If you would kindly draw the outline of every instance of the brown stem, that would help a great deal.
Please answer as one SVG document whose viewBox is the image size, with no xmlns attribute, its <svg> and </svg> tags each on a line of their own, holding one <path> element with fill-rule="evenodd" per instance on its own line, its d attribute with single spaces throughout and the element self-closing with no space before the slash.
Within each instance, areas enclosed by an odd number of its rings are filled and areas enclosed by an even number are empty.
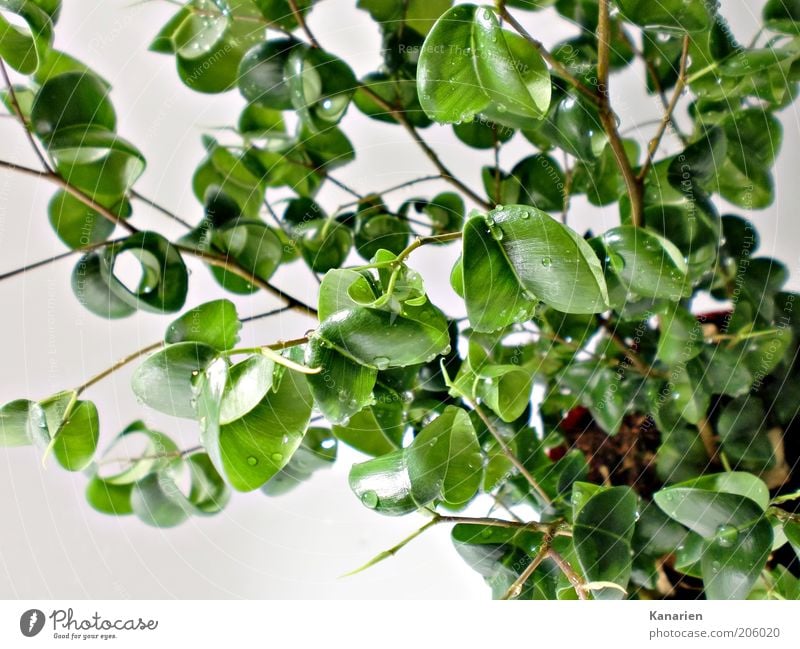
<svg viewBox="0 0 800 649">
<path fill-rule="evenodd" d="M 309 28 L 302 13 L 299 9 L 296 0 L 288 0 L 292 14 L 298 24 L 306 35 L 312 46 L 318 49 L 321 49 L 319 43 Z"/>
<path fill-rule="evenodd" d="M 224 256 L 197 250 L 190 247 L 173 244 L 178 251 L 195 257 L 211 265 L 224 269 L 254 285 L 285 301 L 291 308 L 316 319 L 318 315 L 318 311 L 304 302 L 285 293 L 279 288 L 267 281 L 256 276 L 237 264 L 233 264 Z"/>
<path fill-rule="evenodd" d="M 488 210 L 494 207 L 452 174 L 436 153 L 421 136 L 417 130 L 408 120 L 404 113 L 398 110 L 386 101 L 365 84 L 359 87 L 378 104 L 393 118 L 404 127 L 439 172 L 442 179 L 456 187 L 477 204 Z"/>
<path fill-rule="evenodd" d="M 579 599 L 584 600 L 588 599 L 584 581 L 564 558 L 562 555 L 552 548 L 549 548 L 546 556 L 554 561 L 559 568 L 568 579 L 575 590 Z"/>
<path fill-rule="evenodd" d="M 173 212 L 151 199 L 144 196 L 135 190 L 131 190 L 130 193 L 131 197 L 151 207 L 162 214 L 184 226 L 188 229 L 193 229 L 193 225 Z"/>
<path fill-rule="evenodd" d="M 0 281 L 16 276 L 46 265 L 56 262 L 74 255 L 93 251 L 118 242 L 124 241 L 124 239 L 116 240 L 104 241 L 70 250 L 52 257 L 28 264 L 24 266 L 0 275 Z"/>
<path fill-rule="evenodd" d="M 501 16 L 526 40 L 537 49 L 540 54 L 550 65 L 556 72 L 556 73 L 567 81 L 594 104 L 599 105 L 600 99 L 596 93 L 578 79 L 559 61 L 554 57 L 540 41 L 532 36 L 509 12 L 505 5 L 501 4 L 499 8 Z"/>
<path fill-rule="evenodd" d="M 506 443 L 493 424 L 482 410 L 477 403 L 471 402 L 470 404 L 478 415 L 497 442 L 503 453 L 526 480 L 546 505 L 550 505 L 552 501 L 548 495 L 537 481 Z"/>
<path fill-rule="evenodd" d="M 519 576 L 500 599 L 505 600 L 514 599 L 519 596 L 524 585 L 547 556 L 552 542 L 551 538 L 546 536 L 543 540 L 537 553 Z"/>
<path fill-rule="evenodd" d="M 712 427 L 709 421 L 706 417 L 702 417 L 697 424 L 698 431 L 705 450 L 710 462 L 712 462 L 716 460 L 718 449 L 716 438 Z"/>
<path fill-rule="evenodd" d="M 641 184 L 644 180 L 652 167 L 654 160 L 662 139 L 669 125 L 672 121 L 673 115 L 686 84 L 686 73 L 687 69 L 690 40 L 688 34 L 683 39 L 679 76 L 674 89 L 673 94 L 666 108 L 658 129 L 653 139 L 649 142 L 646 160 L 637 177 L 637 181 Z"/>
<path fill-rule="evenodd" d="M 15 91 L 4 62 L 0 58 L 0 71 L 8 91 L 10 101 L 13 111 L 24 130 L 27 139 L 37 158 L 46 172 L 53 173 L 49 163 L 39 148 L 30 130 L 28 121 L 25 117 L 22 111 Z"/>
<path fill-rule="evenodd" d="M 121 368 L 133 361 L 149 353 L 158 350 L 166 344 L 162 341 L 159 341 L 144 348 L 138 350 L 128 355 L 117 361 L 107 369 L 92 377 L 75 389 L 75 391 L 78 396 L 86 390 L 109 376 Z"/>
<path fill-rule="evenodd" d="M 609 0 L 600 0 L 597 34 L 598 42 L 598 66 L 597 70 L 598 86 L 598 111 L 600 120 L 607 135 L 611 149 L 618 167 L 623 178 L 631 205 L 631 223 L 635 226 L 641 226 L 643 221 L 643 186 L 638 180 L 625 150 L 617 125 L 617 119 L 610 102 L 609 76 L 610 66 L 611 30 Z"/>
</svg>

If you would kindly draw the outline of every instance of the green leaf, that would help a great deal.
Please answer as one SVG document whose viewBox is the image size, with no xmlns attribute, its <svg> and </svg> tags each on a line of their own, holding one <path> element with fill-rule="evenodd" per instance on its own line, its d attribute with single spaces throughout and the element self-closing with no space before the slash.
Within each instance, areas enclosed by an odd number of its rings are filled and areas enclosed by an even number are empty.
<svg viewBox="0 0 800 649">
<path fill-rule="evenodd" d="M 465 227 L 462 256 L 465 300 L 471 324 L 478 331 L 492 331 L 529 318 L 533 307 L 531 301 L 535 298 L 559 311 L 567 313 L 596 313 L 607 309 L 608 297 L 600 263 L 589 245 L 574 232 L 545 213 L 527 206 L 512 206 L 494 210 L 485 217 L 475 216 L 468 221 Z"/>
<path fill-rule="evenodd" d="M 275 361 L 262 355 L 255 355 L 231 366 L 228 371 L 227 380 L 221 400 L 219 418 L 221 424 L 227 424 L 244 416 L 261 402 L 273 386 L 275 375 Z"/>
<path fill-rule="evenodd" d="M 277 496 L 286 493 L 312 477 L 317 470 L 330 467 L 335 461 L 337 456 L 337 439 L 331 435 L 331 431 L 325 428 L 313 427 L 308 429 L 300 446 L 286 465 L 261 488 L 262 492 L 270 496 Z"/>
<path fill-rule="evenodd" d="M 717 492 L 691 486 L 676 485 L 656 493 L 654 499 L 665 513 L 703 537 L 701 567 L 706 594 L 711 599 L 743 599 L 747 596 L 765 564 L 771 549 L 773 537 L 772 526 L 765 518 L 761 507 L 749 498 L 738 494 Z"/>
<path fill-rule="evenodd" d="M 519 203 L 531 206 L 543 211 L 560 213 L 564 205 L 565 179 L 564 174 L 559 165 L 552 157 L 541 154 L 536 154 L 523 159 L 514 166 L 511 172 L 511 176 L 519 185 Z"/>
<path fill-rule="evenodd" d="M 635 493 L 627 487 L 614 487 L 600 490 L 587 498 L 576 514 L 573 529 L 573 540 L 576 553 L 587 582 L 609 582 L 619 585 L 622 591 L 612 588 L 603 588 L 592 591 L 596 599 L 621 599 L 628 586 L 632 568 L 631 555 L 631 544 L 637 512 L 637 499 Z"/>
<path fill-rule="evenodd" d="M 99 315 L 105 315 L 105 310 L 127 316 L 126 309 L 114 306 L 121 303 L 133 310 L 138 309 L 158 313 L 168 313 L 178 311 L 184 304 L 188 288 L 188 273 L 181 256 L 175 247 L 159 234 L 152 232 L 137 232 L 124 240 L 110 244 L 101 250 L 89 253 L 80 261 L 73 277 L 73 287 L 80 298 L 87 297 L 86 306 Z M 137 286 L 130 287 L 115 273 L 117 261 L 124 252 L 138 261 L 141 267 L 141 278 Z M 81 288 L 78 282 L 81 278 L 81 270 L 85 274 L 91 274 L 91 295 L 81 295 Z"/>
<path fill-rule="evenodd" d="M 307 377 L 315 403 L 327 420 L 334 424 L 346 424 L 350 418 L 371 402 L 373 388 L 377 377 L 377 370 L 358 363 L 329 345 L 324 339 L 312 337 L 307 347 L 306 364 L 312 368 L 322 368 L 321 372 Z"/>
<path fill-rule="evenodd" d="M 686 280 L 688 269 L 682 254 L 670 241 L 642 227 L 619 226 L 604 233 L 597 241 L 605 252 L 606 271 L 613 274 L 630 293 L 648 297 L 665 298 L 676 301 L 691 294 L 691 289 Z"/>
<path fill-rule="evenodd" d="M 264 281 L 269 281 L 281 262 L 283 251 L 283 246 L 274 231 L 261 222 L 237 220 L 212 231 L 212 240 L 215 248 L 236 261 L 241 267 L 252 275 Z M 246 279 L 215 266 L 211 269 L 215 277 L 226 290 L 239 294 L 252 294 L 260 289 Z"/>
<path fill-rule="evenodd" d="M 377 214 L 358 219 L 355 235 L 355 244 L 360 255 L 366 260 L 370 260 L 382 249 L 398 254 L 407 246 L 412 232 L 408 223 L 394 216 L 387 214 Z"/>
<path fill-rule="evenodd" d="M 330 270 L 338 268 L 344 263 L 353 245 L 353 233 L 349 228 L 333 220 L 326 218 L 309 222 L 302 227 L 301 251 L 308 265 L 316 272 L 324 273 Z"/>
<path fill-rule="evenodd" d="M 85 497 L 90 506 L 101 513 L 119 516 L 133 514 L 131 499 L 133 484 L 116 485 L 107 482 L 95 476 L 90 479 L 86 488 Z"/>
<path fill-rule="evenodd" d="M 132 387 L 134 392 L 146 405 L 159 411 L 178 417 L 193 418 L 196 413 L 195 400 L 196 384 L 200 375 L 217 356 L 217 351 L 209 346 L 195 342 L 183 342 L 168 346 L 153 354 L 138 367 L 132 378 Z"/>
<path fill-rule="evenodd" d="M 719 414 L 716 427 L 723 450 L 733 463 L 740 463 L 741 467 L 760 473 L 775 465 L 776 460 L 771 442 L 767 436 L 766 423 L 766 414 L 761 398 L 742 396 L 725 405 Z"/>
<path fill-rule="evenodd" d="M 227 424 L 220 424 L 220 406 L 227 380 L 227 365 L 220 359 L 205 370 L 198 397 L 198 412 L 201 424 L 201 438 L 215 466 L 229 484 L 239 491 L 250 491 L 261 487 L 288 463 L 300 444 L 308 426 L 313 402 L 304 375 L 285 369 L 265 398 L 244 416 Z"/>
<path fill-rule="evenodd" d="M 448 407 L 443 414 L 423 429 L 410 446 L 353 466 L 350 473 L 350 487 L 366 507 L 388 515 L 404 515 L 439 499 L 452 506 L 464 504 L 473 497 L 480 485 L 482 474 L 481 454 L 475 431 L 466 412 L 454 407 Z"/>
<path fill-rule="evenodd" d="M 235 305 L 227 299 L 221 299 L 202 304 L 188 311 L 170 324 L 167 329 L 164 341 L 169 344 L 190 341 L 201 343 L 222 351 L 232 349 L 239 340 L 239 331 L 241 327 Z"/>
<path fill-rule="evenodd" d="M 763 18 L 767 27 L 772 30 L 795 35 L 800 34 L 800 3 L 796 0 L 768 0 L 763 9 Z"/>
<path fill-rule="evenodd" d="M 389 29 L 401 29 L 406 25 L 422 35 L 427 34 L 433 26 L 437 18 L 452 5 L 452 0 L 358 0 L 357 5 L 360 9 L 368 11 L 374 20 L 385 25 Z"/>
<path fill-rule="evenodd" d="M 289 55 L 285 69 L 286 81 L 292 105 L 306 127 L 315 133 L 323 124 L 337 124 L 344 115 L 358 83 L 350 67 L 339 58 L 320 49 L 302 44 L 294 48 Z"/>
<path fill-rule="evenodd" d="M 286 81 L 285 68 L 292 49 L 298 45 L 298 41 L 288 38 L 267 41 L 255 46 L 247 52 L 240 64 L 238 84 L 241 93 L 247 101 L 275 110 L 288 110 L 292 108 L 292 104 L 289 86 Z"/>
<path fill-rule="evenodd" d="M 60 465 L 69 471 L 81 471 L 92 461 L 96 449 L 99 436 L 99 422 L 97 410 L 93 402 L 87 401 L 78 401 L 75 391 L 61 392 L 39 403 L 45 415 L 50 438 L 49 448 Z"/>
<path fill-rule="evenodd" d="M 640 26 L 650 28 L 662 28 L 672 30 L 692 32 L 699 32 L 709 29 L 711 21 L 707 4 L 702 0 L 663 0 L 659 2 L 652 2 L 648 0 L 614 0 L 626 19 Z"/>
<path fill-rule="evenodd" d="M 59 129 L 47 142 L 47 147 L 56 164 L 58 172 L 72 184 L 100 203 L 112 204 L 129 191 L 145 170 L 146 162 L 141 152 L 131 144 L 110 131 L 101 128 L 80 126 L 66 129 Z"/>
<path fill-rule="evenodd" d="M 131 508 L 140 520 L 146 524 L 154 527 L 167 528 L 174 527 L 184 522 L 190 515 L 177 493 L 178 489 L 168 473 L 149 475 L 133 485 L 130 497 Z"/>
<path fill-rule="evenodd" d="M 483 472 L 481 451 L 475 431 L 467 412 L 449 405 L 440 416 L 421 430 L 412 444 L 406 449 L 408 472 L 412 490 L 418 501 L 422 501 L 430 493 L 435 494 L 434 498 L 440 499 L 449 506 L 460 506 L 471 500 L 480 487 Z"/>
<path fill-rule="evenodd" d="M 432 119 L 442 122 L 468 122 L 478 113 L 491 108 L 497 113 L 507 113 L 529 118 L 541 118 L 549 107 L 551 86 L 547 68 L 537 50 L 521 37 L 502 30 L 492 9 L 467 4 L 454 7 L 440 17 L 426 38 L 419 58 L 417 80 L 422 108 Z"/>
<path fill-rule="evenodd" d="M 115 226 L 98 212 L 64 190 L 59 190 L 53 196 L 48 206 L 48 212 L 50 223 L 62 242 L 73 249 L 88 246 L 108 239 L 114 230 Z M 131 205 L 126 199 L 121 202 L 110 206 L 111 211 L 121 217 L 128 217 L 131 212 Z"/>
<path fill-rule="evenodd" d="M 333 433 L 338 439 L 361 452 L 374 457 L 389 453 L 400 448 L 405 430 L 405 411 L 402 395 L 378 383 L 374 389 L 374 403 L 364 408 L 352 416 L 347 424 L 335 425 L 332 429 Z"/>
<path fill-rule="evenodd" d="M 165 435 L 147 428 L 143 422 L 137 420 L 124 429 L 115 439 L 104 453 L 96 468 L 95 477 L 110 486 L 130 485 L 150 474 L 158 471 L 173 461 L 179 454 L 179 450 L 175 442 Z"/>
<path fill-rule="evenodd" d="M 530 404 L 534 378 L 531 371 L 512 365 L 489 365 L 480 368 L 478 372 L 480 376 L 475 389 L 476 395 L 484 402 L 505 422 L 512 422 L 519 418 Z"/>
<path fill-rule="evenodd" d="M 800 524 L 794 522 L 788 521 L 784 523 L 783 530 L 786 537 L 800 559 Z"/>
<path fill-rule="evenodd" d="M 96 75 L 75 71 L 59 75 L 45 81 L 37 93 L 31 111 L 31 123 L 36 133 L 48 144 L 59 132 L 90 133 L 94 129 L 112 132 L 116 129 L 116 114 L 109 98 L 109 87 Z"/>
<path fill-rule="evenodd" d="M 33 74 L 38 68 L 46 56 L 53 40 L 53 20 L 46 10 L 37 2 L 25 0 L 0 0 L 0 9 L 15 14 L 26 23 L 28 29 L 23 29 L 8 20 L 4 15 L 0 15 L 0 56 L 15 70 L 26 75 Z"/>
<path fill-rule="evenodd" d="M 446 317 L 428 301 L 418 307 L 407 304 L 402 315 L 376 308 L 362 307 L 339 312 L 322 322 L 312 337 L 338 353 L 362 365 L 382 370 L 394 367 L 403 367 L 430 361 L 449 350 L 450 342 Z"/>
<path fill-rule="evenodd" d="M 0 408 L 0 447 L 12 447 L 33 444 L 43 449 L 47 446 L 50 440 L 45 413 L 39 404 L 26 400 L 17 400 L 6 404 Z"/>
</svg>

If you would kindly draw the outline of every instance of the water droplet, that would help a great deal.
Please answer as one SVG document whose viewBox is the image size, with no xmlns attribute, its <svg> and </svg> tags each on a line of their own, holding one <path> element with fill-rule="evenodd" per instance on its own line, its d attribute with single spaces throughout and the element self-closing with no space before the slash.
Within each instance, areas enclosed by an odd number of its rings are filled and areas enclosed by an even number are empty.
<svg viewBox="0 0 800 649">
<path fill-rule="evenodd" d="M 377 494 L 373 491 L 367 491 L 362 494 L 361 499 L 362 503 L 367 507 L 371 509 L 375 509 L 378 505 L 379 500 Z"/>
<path fill-rule="evenodd" d="M 258 463 L 258 459 L 254 456 L 249 456 L 247 459 L 247 463 L 251 466 L 256 466 Z"/>
<path fill-rule="evenodd" d="M 199 375 L 199 371 L 197 370 L 193 370 L 191 373 L 192 376 L 195 377 Z"/>
<path fill-rule="evenodd" d="M 720 546 L 726 548 L 733 546 L 738 541 L 739 535 L 738 529 L 734 526 L 725 524 L 722 524 L 717 527 L 715 534 L 715 542 Z"/>
<path fill-rule="evenodd" d="M 283 455 L 279 453 L 273 453 L 271 456 L 271 460 L 276 463 L 280 463 L 283 459 Z"/>
<path fill-rule="evenodd" d="M 495 209 L 498 210 L 502 210 L 504 209 L 504 205 L 500 204 L 496 204 Z"/>
<path fill-rule="evenodd" d="M 491 529 L 487 527 L 486 527 L 482 530 L 481 535 L 482 537 L 487 538 L 491 537 L 492 533 Z"/>
<path fill-rule="evenodd" d="M 613 252 L 608 254 L 608 262 L 611 266 L 616 272 L 620 272 L 624 269 L 625 263 L 624 258 L 618 254 Z"/>
<path fill-rule="evenodd" d="M 389 367 L 390 359 L 386 357 L 379 356 L 374 358 L 373 361 L 374 365 L 376 366 L 378 370 L 385 370 Z"/>
<path fill-rule="evenodd" d="M 526 219 L 525 220 L 529 219 L 531 215 L 529 211 L 530 210 L 525 209 L 523 210 L 522 210 L 520 215 L 522 219 Z"/>
<path fill-rule="evenodd" d="M 438 441 L 438 439 L 439 438 L 435 437 L 430 440 L 429 445 L 431 448 L 435 447 Z"/>
<path fill-rule="evenodd" d="M 498 104 L 497 106 L 497 110 L 499 113 L 503 113 L 506 112 L 507 109 L 505 105 L 503 104 Z"/>
<path fill-rule="evenodd" d="M 541 261 L 542 265 L 546 268 L 548 268 L 552 266 L 552 259 L 549 257 L 543 257 Z"/>
</svg>

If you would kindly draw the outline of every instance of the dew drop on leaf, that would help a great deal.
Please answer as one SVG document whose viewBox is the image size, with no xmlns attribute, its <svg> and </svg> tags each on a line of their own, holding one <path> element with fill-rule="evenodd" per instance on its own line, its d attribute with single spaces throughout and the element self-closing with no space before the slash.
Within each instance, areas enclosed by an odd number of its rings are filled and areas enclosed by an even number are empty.
<svg viewBox="0 0 800 649">
<path fill-rule="evenodd" d="M 375 509 L 378 505 L 379 500 L 377 494 L 373 491 L 366 491 L 361 497 L 362 503 L 367 507 L 371 509 Z"/>
</svg>

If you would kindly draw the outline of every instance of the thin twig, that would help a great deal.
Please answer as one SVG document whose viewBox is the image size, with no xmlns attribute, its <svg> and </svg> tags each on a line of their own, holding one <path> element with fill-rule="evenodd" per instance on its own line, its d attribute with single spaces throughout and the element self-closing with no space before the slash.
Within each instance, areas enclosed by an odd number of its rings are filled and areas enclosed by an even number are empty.
<svg viewBox="0 0 800 649">
<path fill-rule="evenodd" d="M 298 24 L 306 35 L 312 46 L 318 49 L 321 49 L 319 43 L 309 28 L 302 13 L 299 9 L 296 0 L 288 0 L 292 14 Z"/>
<path fill-rule="evenodd" d="M 89 388 L 106 378 L 121 368 L 133 361 L 149 353 L 158 350 L 166 344 L 162 341 L 159 341 L 134 352 L 117 361 L 106 369 L 90 378 L 75 389 L 76 394 L 79 395 Z"/>
<path fill-rule="evenodd" d="M 514 599 L 520 595 L 525 584 L 546 557 L 550 549 L 550 545 L 552 541 L 549 537 L 545 537 L 542 542 L 537 553 L 519 576 L 500 599 L 507 600 Z"/>
<path fill-rule="evenodd" d="M 597 94 L 573 75 L 561 62 L 557 60 L 549 50 L 544 46 L 542 42 L 535 38 L 513 17 L 505 6 L 505 4 L 501 4 L 500 9 L 500 15 L 526 40 L 537 49 L 540 54 L 550 65 L 556 72 L 560 76 L 566 80 L 582 94 L 596 105 L 599 105 L 600 100 Z"/>
<path fill-rule="evenodd" d="M 81 247 L 75 248 L 60 254 L 28 264 L 24 266 L 0 275 L 0 281 L 22 274 L 35 269 L 64 259 L 76 254 L 80 254 L 93 251 L 125 240 L 123 238 L 118 240 L 107 240 Z"/>
<path fill-rule="evenodd" d="M 13 111 L 22 127 L 28 140 L 30 145 L 45 171 L 52 174 L 52 168 L 37 144 L 29 127 L 29 124 L 22 111 L 14 88 L 9 76 L 4 62 L 0 58 L 0 70 L 9 94 L 9 98 Z"/>
<path fill-rule="evenodd" d="M 131 197 L 150 206 L 159 212 L 189 229 L 193 229 L 193 225 L 178 215 L 149 198 L 144 196 L 137 191 L 132 189 L 130 192 Z"/>
<path fill-rule="evenodd" d="M 456 177 L 452 173 L 443 163 L 436 152 L 429 146 L 416 129 L 408 120 L 404 113 L 396 109 L 383 98 L 366 85 L 361 85 L 360 88 L 367 94 L 407 131 L 440 173 L 441 178 L 450 183 L 461 191 L 477 204 L 486 209 L 492 209 L 493 206 Z"/>
<path fill-rule="evenodd" d="M 599 117 L 607 136 L 618 167 L 623 178 L 631 205 L 631 225 L 640 226 L 643 221 L 643 189 L 634 172 L 618 130 L 616 116 L 611 108 L 609 83 L 610 65 L 611 31 L 609 0 L 600 0 L 597 34 L 598 42 L 598 63 L 597 72 L 599 96 L 598 112 Z"/>
<path fill-rule="evenodd" d="M 666 108 L 658 129 L 654 138 L 650 140 L 646 160 L 637 177 L 639 183 L 643 182 L 650 170 L 664 134 L 672 121 L 674 112 L 680 99 L 686 84 L 686 73 L 687 69 L 690 40 L 688 33 L 683 40 L 679 74 L 672 96 Z"/>
<path fill-rule="evenodd" d="M 479 417 L 500 446 L 501 450 L 530 485 L 546 505 L 550 505 L 552 501 L 548 495 L 537 481 L 507 444 L 488 417 L 482 410 L 477 403 L 468 401 Z"/>
<path fill-rule="evenodd" d="M 178 251 L 195 257 L 209 264 L 223 269 L 244 279 L 251 284 L 268 292 L 276 297 L 285 301 L 288 306 L 313 318 L 317 318 L 318 314 L 316 309 L 302 301 L 284 292 L 279 288 L 267 281 L 255 275 L 237 264 L 230 263 L 229 257 L 202 251 L 186 246 L 174 244 Z"/>
<path fill-rule="evenodd" d="M 586 593 L 585 582 L 577 573 L 568 562 L 564 559 L 562 555 L 552 548 L 549 548 L 546 556 L 554 561 L 570 582 L 581 600 L 587 600 L 588 598 Z"/>
</svg>

